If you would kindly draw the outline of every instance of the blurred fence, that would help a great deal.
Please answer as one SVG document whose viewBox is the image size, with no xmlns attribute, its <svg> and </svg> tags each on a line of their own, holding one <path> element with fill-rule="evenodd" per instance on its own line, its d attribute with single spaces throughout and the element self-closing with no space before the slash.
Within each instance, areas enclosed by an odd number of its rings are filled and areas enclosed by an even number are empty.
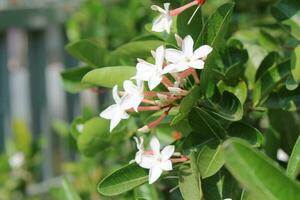
<svg viewBox="0 0 300 200">
<path fill-rule="evenodd" d="M 42 179 L 44 180 L 53 176 L 53 153 L 57 147 L 57 142 L 53 140 L 53 136 L 50 126 L 50 114 L 53 108 L 58 110 L 63 113 L 67 113 L 63 117 L 70 122 L 80 109 L 78 95 L 68 94 L 63 95 L 65 99 L 65 105 L 52 105 L 49 109 L 49 99 L 57 98 L 56 88 L 49 98 L 49 88 L 56 83 L 58 77 L 47 80 L 51 74 L 49 70 L 49 60 L 53 59 L 61 66 L 71 67 L 76 65 L 76 61 L 66 54 L 63 48 L 67 41 L 64 24 L 70 15 L 76 8 L 80 0 L 28 0 L 24 1 L 20 0 L 0 0 L 0 152 L 3 153 L 5 149 L 5 140 L 11 137 L 12 118 L 14 118 L 12 110 L 26 107 L 26 98 L 20 96 L 23 94 L 29 96 L 29 109 L 25 108 L 25 114 L 23 117 L 30 125 L 34 138 L 40 138 L 41 135 L 45 142 L 43 149 Z M 11 48 L 15 46 L 19 46 L 19 42 L 23 40 L 18 41 L 16 36 L 23 36 L 27 53 L 24 59 L 25 60 L 23 68 L 16 65 L 22 65 L 19 63 L 15 64 L 11 56 Z M 24 86 L 24 81 L 16 84 L 11 80 L 15 71 L 15 66 L 18 72 L 22 69 L 27 78 L 28 86 Z M 69 159 L 71 155 L 65 149 L 65 153 Z M 59 70 L 56 70 L 58 75 Z"/>
</svg>

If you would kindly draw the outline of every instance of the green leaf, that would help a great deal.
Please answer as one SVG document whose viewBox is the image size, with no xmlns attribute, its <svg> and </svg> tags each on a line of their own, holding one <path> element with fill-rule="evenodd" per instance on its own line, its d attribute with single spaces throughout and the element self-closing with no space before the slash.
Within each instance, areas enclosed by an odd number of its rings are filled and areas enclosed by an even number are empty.
<svg viewBox="0 0 300 200">
<path fill-rule="evenodd" d="M 229 135 L 233 137 L 238 137 L 243 139 L 249 142 L 252 146 L 253 147 L 261 147 L 264 143 L 264 137 L 260 131 L 248 124 L 241 122 L 234 122 L 229 126 L 228 131 L 227 129 Z"/>
<path fill-rule="evenodd" d="M 252 149 L 249 144 L 239 139 L 230 139 L 224 143 L 224 150 L 225 164 L 227 168 L 239 182 L 243 184 L 247 190 L 254 194 L 258 199 L 279 200 L 297 200 L 300 195 L 300 185 L 287 177 L 281 168 L 279 168 L 277 164 L 265 155 L 257 150 Z"/>
<path fill-rule="evenodd" d="M 101 118 L 100 117 L 96 117 L 84 123 L 83 129 L 77 139 L 77 144 L 80 151 L 87 156 L 92 156 L 99 152 L 104 150 L 108 147 L 110 146 L 110 140 L 109 135 L 110 137 L 109 128 L 109 121 Z"/>
<path fill-rule="evenodd" d="M 97 86 L 106 87 L 111 88 L 117 85 L 121 88 L 123 87 L 123 81 L 128 80 L 134 76 L 136 72 L 136 68 L 134 67 L 120 66 L 116 66 L 114 67 L 106 67 L 98 69 L 93 70 L 88 73 L 83 77 L 82 82 L 85 83 Z"/>
<path fill-rule="evenodd" d="M 202 135 L 207 136 L 205 137 L 210 138 L 214 137 L 220 140 L 224 139 L 226 136 L 226 131 L 217 120 L 207 113 L 207 112 L 200 108 L 193 108 L 188 117 L 189 118 L 189 122 L 191 126 L 194 131 L 199 133 Z"/>
<path fill-rule="evenodd" d="M 278 62 L 279 58 L 279 54 L 276 52 L 273 51 L 271 52 L 263 59 L 256 72 L 255 79 L 256 81 L 260 78 L 271 68 L 275 66 Z"/>
<path fill-rule="evenodd" d="M 298 88 L 292 91 L 287 90 L 284 88 L 283 88 L 279 91 L 277 91 L 271 94 L 270 95 L 267 100 L 267 101 L 263 104 L 269 108 L 276 109 L 280 109 L 288 111 L 296 111 L 300 109 L 300 88 L 298 85 Z"/>
<path fill-rule="evenodd" d="M 213 52 L 208 57 L 206 61 L 206 65 L 204 69 L 201 74 L 201 86 L 204 92 L 206 90 L 208 83 L 211 79 L 211 74 L 210 76 L 211 71 L 216 67 L 215 63 L 214 65 L 215 57 L 217 54 L 219 49 L 222 45 L 224 42 L 225 35 L 229 26 L 230 21 L 234 6 L 234 3 L 226 3 L 228 4 L 224 4 L 217 9 L 210 17 L 204 27 L 195 44 L 197 44 L 194 46 L 199 46 L 205 44 L 209 45 L 213 47 Z"/>
<path fill-rule="evenodd" d="M 179 182 L 179 188 L 182 195 L 185 200 L 189 200 L 202 199 L 203 194 L 202 193 L 201 182 L 201 178 L 197 168 L 196 156 L 196 152 L 192 152 L 190 155 L 191 161 L 190 166 L 183 166 L 180 171 Z"/>
<path fill-rule="evenodd" d="M 165 42 L 158 40 L 147 40 L 145 41 L 136 41 L 130 42 L 119 47 L 111 53 L 111 58 L 109 58 L 115 60 L 113 59 L 119 58 L 117 59 L 124 58 L 130 58 L 134 59 L 139 58 L 146 58 L 150 56 L 151 56 L 151 50 L 154 50 L 160 46 L 166 44 Z"/>
<path fill-rule="evenodd" d="M 107 52 L 106 51 L 99 43 L 97 40 L 89 39 L 85 39 L 72 43 L 68 44 L 65 48 L 68 53 L 69 53 L 76 58 L 85 63 L 93 67 L 100 67 L 105 66 L 105 61 Z"/>
<path fill-rule="evenodd" d="M 243 116 L 243 107 L 239 99 L 233 94 L 225 90 L 221 96 L 218 92 L 215 92 L 214 96 L 212 98 L 208 99 L 207 100 L 206 104 L 204 106 L 213 113 L 227 120 L 234 121 L 239 121 Z"/>
<path fill-rule="evenodd" d="M 134 189 L 134 194 L 135 200 L 143 200 L 141 199 L 148 200 L 159 200 L 159 196 L 157 191 L 154 185 L 145 184 L 141 186 Z"/>
<path fill-rule="evenodd" d="M 282 83 L 284 83 L 290 74 L 291 73 L 290 66 L 290 60 L 288 60 L 277 65 L 268 70 L 255 84 L 255 86 L 253 92 L 253 102 L 255 106 L 258 106 L 264 103 L 267 99 L 270 93 L 277 87 Z"/>
<path fill-rule="evenodd" d="M 297 177 L 300 173 L 300 136 L 299 136 L 294 147 L 288 163 L 287 170 L 287 175 L 294 179 L 298 178 Z"/>
<path fill-rule="evenodd" d="M 213 140 L 203 145 L 203 146 L 199 151 L 199 153 L 197 159 L 198 168 L 200 172 L 202 178 L 206 178 L 212 176 L 218 172 L 224 164 L 224 158 L 222 153 L 222 149 L 220 144 L 219 141 Z"/>
<path fill-rule="evenodd" d="M 200 97 L 201 95 L 200 86 L 196 85 L 190 90 L 190 91 L 188 95 L 183 98 L 180 104 L 180 107 L 179 112 L 174 118 L 171 123 L 171 125 L 177 124 L 178 123 L 182 120 L 185 119 L 188 114 L 195 105 L 197 101 Z"/>
<path fill-rule="evenodd" d="M 189 25 L 188 23 L 196 8 L 195 6 L 194 9 L 192 8 L 189 9 L 177 16 L 177 21 L 176 26 L 177 24 L 177 30 L 178 34 L 182 37 L 184 37 L 188 35 L 191 35 L 194 40 L 196 40 L 201 32 L 203 27 L 203 23 L 201 7 L 199 9 L 195 15 L 194 16 L 192 20 Z M 182 4 L 183 5 L 190 3 L 190 0 L 184 0 Z"/>
<path fill-rule="evenodd" d="M 76 191 L 74 187 L 71 184 L 65 177 L 62 182 L 62 187 L 64 191 L 65 196 L 66 198 L 64 199 L 69 200 L 81 200 L 80 196 L 79 195 Z"/>
<path fill-rule="evenodd" d="M 86 74 L 94 68 L 88 67 L 78 67 L 74 68 L 68 69 L 62 72 L 61 74 L 63 81 L 63 85 L 65 90 L 71 93 L 76 93 L 81 91 L 89 87 L 89 86 L 90 85 L 81 83 L 81 80 L 85 74 Z"/>
<path fill-rule="evenodd" d="M 292 59 L 291 66 L 293 78 L 299 83 L 300 83 L 300 45 L 298 45 L 295 49 L 292 55 Z"/>
<path fill-rule="evenodd" d="M 220 188 L 220 184 L 222 184 L 221 176 L 219 172 L 213 176 L 207 178 L 202 180 L 202 186 L 204 198 L 206 200 L 223 200 L 222 196 L 222 192 L 220 190 L 223 188 Z"/>
<path fill-rule="evenodd" d="M 246 85 L 245 81 L 239 81 L 236 85 L 232 86 L 228 85 L 222 81 L 220 81 L 217 86 L 221 94 L 223 94 L 224 91 L 227 91 L 235 95 L 239 100 L 242 104 L 244 104 L 247 98 L 247 83 Z"/>
<path fill-rule="evenodd" d="M 103 179 L 98 185 L 97 189 L 100 194 L 107 196 L 113 196 L 121 194 L 141 185 L 147 182 L 148 180 L 148 175 L 147 170 L 144 169 L 139 166 L 135 163 L 127 165 L 126 166 L 114 172 L 108 176 Z"/>
<path fill-rule="evenodd" d="M 300 15 L 300 2 L 296 0 L 281 0 L 275 4 L 273 8 L 272 6 L 271 12 L 272 14 L 285 30 L 297 39 L 300 40 L 300 28 L 299 30 L 300 24 L 300 19 L 299 21 Z"/>
</svg>

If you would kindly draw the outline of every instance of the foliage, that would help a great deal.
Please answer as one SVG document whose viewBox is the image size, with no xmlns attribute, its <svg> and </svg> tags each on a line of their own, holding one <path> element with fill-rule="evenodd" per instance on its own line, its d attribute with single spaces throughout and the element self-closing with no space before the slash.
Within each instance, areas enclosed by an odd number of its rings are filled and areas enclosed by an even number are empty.
<svg viewBox="0 0 300 200">
<path fill-rule="evenodd" d="M 124 20 L 125 25 L 120 28 L 117 22 L 111 30 L 122 34 L 111 33 L 107 35 L 79 33 L 84 39 L 72 42 L 66 46 L 66 50 L 86 66 L 63 72 L 62 76 L 65 82 L 76 82 L 69 91 L 73 92 L 101 87 L 111 88 L 117 84 L 122 91 L 122 82 L 134 76 L 137 57 L 152 62 L 150 50 L 154 50 L 161 45 L 173 48 L 177 46 L 174 32 L 183 37 L 190 34 L 195 42 L 196 48 L 205 44 L 212 46 L 214 51 L 206 58 L 204 70 L 196 70 L 200 78 L 200 86 L 191 78 L 187 78 L 184 87 L 189 93 L 181 100 L 177 101 L 172 109 L 168 110 L 168 116 L 157 126 L 152 129 L 150 133 L 157 136 L 164 145 L 173 144 L 178 152 L 189 158 L 188 161 L 175 163 L 172 171 L 164 173 L 158 185 L 147 185 L 148 171 L 139 167 L 136 163 L 128 164 L 133 158 L 136 151 L 132 136 L 144 136 L 146 144 L 151 137 L 139 132 L 138 127 L 147 124 L 163 114 L 162 110 L 144 113 L 132 113 L 130 118 L 123 121 L 110 134 L 108 121 L 93 115 L 86 118 L 82 116 L 74 120 L 71 128 L 72 136 L 76 139 L 79 151 L 85 155 L 94 158 L 102 157 L 98 162 L 109 169 L 104 172 L 106 178 L 101 177 L 97 189 L 100 194 L 106 196 L 115 196 L 119 199 L 214 199 L 245 199 L 296 200 L 300 195 L 299 171 L 300 125 L 299 111 L 300 107 L 300 55 L 299 51 L 300 25 L 300 3 L 296 0 L 281 0 L 277 3 L 268 0 L 248 2 L 207 1 L 188 26 L 187 22 L 193 13 L 193 8 L 176 17 L 176 25 L 173 25 L 171 34 L 151 32 L 148 25 L 142 26 L 145 22 L 150 22 L 151 16 L 138 22 L 140 32 L 134 39 L 129 30 L 134 30 L 132 22 L 137 16 L 129 14 L 139 8 L 150 13 L 149 4 L 138 1 L 130 1 L 128 10 L 120 13 L 121 8 L 116 9 L 119 18 Z M 92 8 L 100 10 L 91 14 L 100 15 L 101 11 L 108 12 L 100 5 L 95 6 L 95 1 L 90 1 Z M 278 150 L 284 151 L 291 159 L 282 161 L 276 154 Z M 178 0 L 171 3 L 172 8 L 191 2 Z M 162 84 L 154 91 L 164 91 Z M 94 21 L 89 18 L 85 23 L 90 22 L 90 29 Z M 108 44 L 107 38 L 114 38 L 112 44 Z M 83 130 L 76 130 L 77 125 L 83 125 Z M 85 38 L 86 34 L 94 37 Z M 129 38 L 133 39 L 124 44 Z M 162 1 L 155 1 L 161 5 Z"/>
</svg>

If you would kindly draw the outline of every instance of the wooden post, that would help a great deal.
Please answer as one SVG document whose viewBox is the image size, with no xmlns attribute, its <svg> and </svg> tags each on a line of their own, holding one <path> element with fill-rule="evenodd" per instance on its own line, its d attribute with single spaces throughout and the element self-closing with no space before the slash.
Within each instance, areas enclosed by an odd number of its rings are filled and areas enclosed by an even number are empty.
<svg viewBox="0 0 300 200">
<path fill-rule="evenodd" d="M 7 46 L 6 33 L 2 32 L 0 32 L 0 153 L 4 151 L 5 147 L 5 135 L 8 135 L 10 132 L 10 118 L 9 99 L 10 95 L 9 90 L 9 73 L 7 65 L 7 56 L 8 58 L 7 51 Z"/>
<path fill-rule="evenodd" d="M 47 180 L 53 176 L 53 158 L 51 148 L 52 139 L 51 134 L 49 127 L 49 119 L 47 109 L 46 86 L 46 79 L 45 72 L 47 64 L 46 50 L 45 39 L 45 30 L 28 30 L 28 50 L 29 54 L 28 56 L 28 60 L 30 79 L 31 104 L 32 116 L 32 127 L 34 138 L 37 139 L 42 138 L 44 142 L 43 148 L 42 173 L 42 179 Z"/>
</svg>

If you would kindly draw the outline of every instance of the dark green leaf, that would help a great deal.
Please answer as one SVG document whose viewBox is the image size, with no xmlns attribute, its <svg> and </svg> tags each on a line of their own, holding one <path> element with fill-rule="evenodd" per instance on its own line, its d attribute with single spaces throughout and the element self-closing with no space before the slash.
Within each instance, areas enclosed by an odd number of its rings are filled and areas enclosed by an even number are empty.
<svg viewBox="0 0 300 200">
<path fill-rule="evenodd" d="M 203 109 L 199 108 L 193 108 L 188 117 L 189 117 L 189 122 L 194 132 L 198 132 L 199 134 L 204 135 L 205 138 L 210 138 L 214 137 L 220 140 L 225 138 L 226 136 L 226 130 L 222 127 L 220 123 L 205 111 Z"/>
<path fill-rule="evenodd" d="M 193 18 L 190 24 L 188 24 L 188 23 L 196 8 L 195 6 L 194 9 L 192 8 L 189 9 L 177 16 L 177 30 L 178 34 L 182 37 L 184 37 L 188 35 L 191 35 L 194 40 L 196 40 L 202 30 L 203 26 L 202 12 L 200 7 L 199 9 Z M 183 5 L 191 2 L 189 1 L 191 0 L 184 0 L 183 3 Z"/>
<path fill-rule="evenodd" d="M 271 11 L 272 14 L 276 19 L 282 26 L 286 31 L 299 40 L 300 40 L 300 28 L 299 30 L 300 22 L 299 18 L 300 16 L 300 2 L 297 0 L 280 0 L 279 2 L 275 4 Z"/>
<path fill-rule="evenodd" d="M 231 124 L 228 129 L 228 134 L 233 137 L 238 137 L 246 140 L 254 147 L 261 147 L 264 143 L 264 138 L 261 132 L 255 128 L 245 123 L 241 122 L 235 122 Z"/>
<path fill-rule="evenodd" d="M 279 168 L 277 164 L 265 155 L 257 150 L 252 149 L 250 145 L 243 141 L 239 139 L 231 139 L 225 142 L 224 147 L 225 165 L 238 181 L 244 185 L 246 189 L 253 193 L 258 199 L 279 200 L 297 200 L 300 195 L 300 185 L 287 177 L 283 171 L 283 170 Z"/>
<path fill-rule="evenodd" d="M 256 72 L 255 80 L 257 81 L 260 78 L 271 68 L 276 65 L 279 58 L 279 54 L 276 52 L 270 52 L 263 60 L 259 66 Z"/>
<path fill-rule="evenodd" d="M 124 193 L 147 182 L 148 180 L 148 174 L 147 170 L 144 169 L 139 166 L 135 163 L 126 166 L 114 172 L 108 176 L 103 179 L 98 185 L 97 189 L 100 194 L 107 196 L 113 196 Z"/>
</svg>

